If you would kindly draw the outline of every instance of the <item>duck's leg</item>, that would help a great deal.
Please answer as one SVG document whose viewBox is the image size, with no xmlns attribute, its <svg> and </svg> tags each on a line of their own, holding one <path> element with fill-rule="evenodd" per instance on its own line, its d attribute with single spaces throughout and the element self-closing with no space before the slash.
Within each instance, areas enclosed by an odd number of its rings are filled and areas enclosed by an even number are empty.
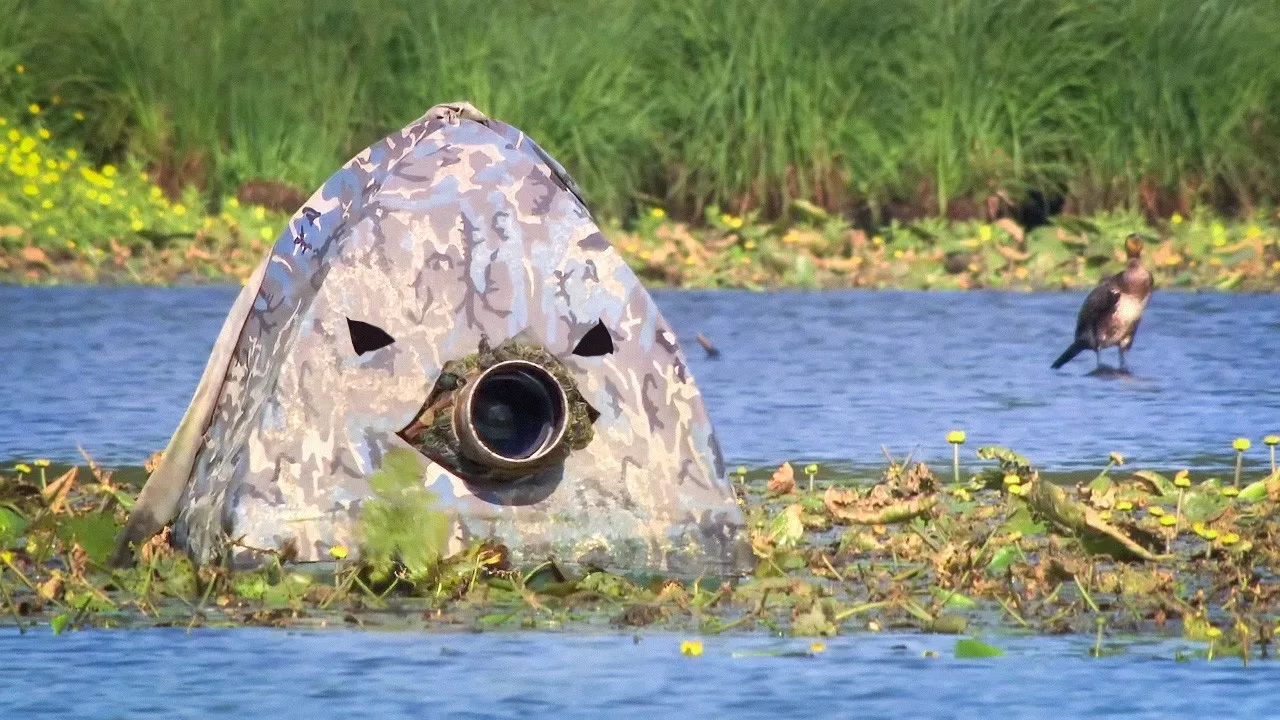
<svg viewBox="0 0 1280 720">
<path fill-rule="evenodd" d="M 1100 349 L 1095 348 L 1095 369 L 1099 369 L 1101 367 L 1100 354 Z"/>
<path fill-rule="evenodd" d="M 1117 346 L 1119 354 L 1119 370 L 1126 370 L 1125 350 L 1123 344 Z"/>
</svg>

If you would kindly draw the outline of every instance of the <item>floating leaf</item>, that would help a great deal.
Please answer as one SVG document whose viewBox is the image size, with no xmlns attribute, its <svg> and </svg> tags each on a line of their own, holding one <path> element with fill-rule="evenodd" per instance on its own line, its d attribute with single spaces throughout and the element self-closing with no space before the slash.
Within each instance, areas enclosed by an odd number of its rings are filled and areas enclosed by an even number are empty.
<svg viewBox="0 0 1280 720">
<path fill-rule="evenodd" d="M 1011 545 L 1000 548 L 996 551 L 987 566 L 987 569 L 990 573 L 997 574 L 1003 573 L 1020 555 L 1018 547 Z"/>
<path fill-rule="evenodd" d="M 50 619 L 50 626 L 54 635 L 60 635 L 68 626 L 71 620 L 70 614 L 65 613 L 61 613 Z"/>
<path fill-rule="evenodd" d="M 999 657 L 1005 654 L 1003 650 L 973 638 L 958 638 L 954 647 L 954 656 L 959 659 L 973 659 Z"/>
<path fill-rule="evenodd" d="M 1132 477 L 1140 481 L 1144 488 L 1153 494 L 1164 496 L 1177 496 L 1178 489 L 1173 482 L 1166 477 L 1156 472 L 1143 470 L 1133 472 Z"/>
<path fill-rule="evenodd" d="M 961 593 L 934 587 L 933 593 L 942 603 L 943 609 L 960 610 L 967 610 L 976 608 L 977 604 L 973 599 Z"/>
<path fill-rule="evenodd" d="M 27 525 L 26 519 L 16 510 L 0 504 L 0 547 L 8 546 L 21 536 Z"/>
<path fill-rule="evenodd" d="M 1187 493 L 1182 508 L 1183 516 L 1190 522 L 1200 522 L 1209 523 L 1221 516 L 1231 504 L 1231 498 L 1203 486 Z"/>
<path fill-rule="evenodd" d="M 1021 505 L 1010 514 L 1000 528 L 999 531 L 1006 534 L 1016 532 L 1024 536 L 1044 535 L 1047 531 L 1047 526 L 1043 523 L 1036 520 L 1025 505 Z"/>
<path fill-rule="evenodd" d="M 110 513 L 98 513 L 79 517 L 67 518 L 58 528 L 58 536 L 66 544 L 78 543 L 91 560 L 99 564 L 105 564 L 107 558 L 113 549 L 116 536 L 120 528 Z"/>
<path fill-rule="evenodd" d="M 1264 479 L 1251 483 L 1241 490 L 1238 496 L 1240 500 L 1253 503 L 1266 499 L 1268 496 L 1267 481 Z"/>
</svg>

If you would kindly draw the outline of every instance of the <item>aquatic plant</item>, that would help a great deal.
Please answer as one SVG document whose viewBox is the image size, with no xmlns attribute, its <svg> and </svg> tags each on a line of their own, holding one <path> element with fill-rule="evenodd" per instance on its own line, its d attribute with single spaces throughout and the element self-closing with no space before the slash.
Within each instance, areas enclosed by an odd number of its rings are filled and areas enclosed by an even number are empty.
<svg viewBox="0 0 1280 720">
<path fill-rule="evenodd" d="M 1209 626 L 1235 627 L 1215 640 L 1213 656 L 1260 653 L 1252 638 L 1275 626 L 1280 592 L 1238 581 L 1279 563 L 1280 489 L 1274 476 L 1260 477 L 1232 499 L 1219 491 L 1216 479 L 1194 484 L 1184 472 L 1170 478 L 1146 469 L 1120 479 L 1107 472 L 1072 487 L 1042 475 L 1027 458 L 1007 448 L 984 446 L 978 453 L 985 466 L 960 493 L 947 492 L 927 465 L 891 459 L 878 478 L 832 472 L 822 494 L 770 492 L 763 472 L 751 471 L 741 486 L 758 567 L 745 578 L 626 577 L 596 568 L 551 562 L 512 568 L 503 547 L 473 542 L 452 553 L 445 549 L 447 519 L 420 483 L 416 458 L 391 453 L 372 480 L 376 497 L 367 504 L 360 547 L 330 547 L 331 565 L 309 570 L 275 554 L 258 570 L 233 572 L 223 567 L 196 568 L 161 535 L 142 548 L 137 567 L 113 571 L 102 564 L 141 477 L 90 466 L 90 473 L 53 465 L 47 484 L 31 473 L 0 470 L 0 621 L 27 630 L 39 626 L 65 633 L 85 626 L 239 624 L 305 627 L 339 624 L 359 627 L 550 628 L 601 623 L 630 628 L 658 626 L 699 635 L 751 629 L 815 638 L 865 629 L 904 628 L 961 636 L 960 654 L 988 652 L 967 642 L 984 628 L 1011 626 L 1030 632 L 1094 634 L 1094 650 L 1103 653 L 1103 633 L 1168 632 L 1167 622 L 1197 642 L 1209 642 Z"/>
<path fill-rule="evenodd" d="M 1239 488 L 1242 469 L 1243 454 L 1250 448 L 1250 441 L 1246 438 L 1240 437 L 1233 441 L 1232 446 L 1236 453 L 1235 473 L 1233 482 L 1233 486 Z"/>
<path fill-rule="evenodd" d="M 952 445 L 953 453 L 953 482 L 959 484 L 960 480 L 959 459 L 959 446 L 963 444 L 966 440 L 965 432 L 961 430 L 953 430 L 948 433 L 946 437 L 947 442 Z"/>
</svg>

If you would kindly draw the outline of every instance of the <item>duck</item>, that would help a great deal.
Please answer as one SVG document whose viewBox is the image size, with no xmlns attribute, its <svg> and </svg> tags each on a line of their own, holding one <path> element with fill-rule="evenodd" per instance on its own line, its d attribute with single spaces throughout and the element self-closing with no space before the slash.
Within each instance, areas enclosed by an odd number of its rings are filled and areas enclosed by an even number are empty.
<svg viewBox="0 0 1280 720">
<path fill-rule="evenodd" d="M 1125 238 L 1127 266 L 1120 272 L 1102 279 L 1088 295 L 1079 311 L 1074 341 L 1052 364 L 1053 369 L 1060 368 L 1086 349 L 1094 350 L 1099 368 L 1101 350 L 1117 346 L 1121 371 L 1127 371 L 1125 353 L 1131 348 L 1136 332 L 1154 289 L 1152 275 L 1142 264 L 1141 255 L 1145 241 L 1140 234 L 1132 233 Z"/>
</svg>

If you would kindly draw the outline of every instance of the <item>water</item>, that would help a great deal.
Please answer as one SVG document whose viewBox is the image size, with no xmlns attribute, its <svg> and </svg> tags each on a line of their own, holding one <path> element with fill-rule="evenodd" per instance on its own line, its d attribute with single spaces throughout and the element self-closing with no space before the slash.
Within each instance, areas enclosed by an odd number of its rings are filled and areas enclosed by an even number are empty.
<svg viewBox="0 0 1280 720">
<path fill-rule="evenodd" d="M 1090 637 L 993 638 L 1009 656 L 984 660 L 954 660 L 950 636 L 860 634 L 829 640 L 826 652 L 812 658 L 743 656 L 761 650 L 804 650 L 808 641 L 753 635 L 707 638 L 704 657 L 681 658 L 678 635 L 600 633 L 446 634 L 213 630 L 85 631 L 54 637 L 46 626 L 26 633 L 0 628 L 0 718 L 586 717 L 1166 717 L 1269 716 L 1280 697 L 1280 666 L 1264 660 L 1243 668 L 1238 660 L 1174 662 L 1183 642 L 1167 640 L 1131 644 L 1119 656 L 1089 658 Z M 1145 465 L 1226 468 L 1231 438 L 1280 431 L 1280 296 L 1157 293 L 1131 355 L 1134 377 L 1108 380 L 1084 376 L 1093 358 L 1081 358 L 1060 373 L 1047 366 L 1068 342 L 1080 294 L 854 292 L 826 293 L 659 292 L 659 303 L 683 339 L 730 463 L 771 464 L 785 459 L 834 461 L 859 467 L 881 464 L 880 445 L 932 459 L 949 458 L 946 430 L 964 427 L 972 444 L 999 443 L 1018 448 L 1046 469 L 1095 467 L 1114 449 Z M 106 464 L 136 464 L 164 444 L 189 399 L 235 289 L 0 288 L 0 457 L 78 459 L 77 443 Z M 722 349 L 722 358 L 710 361 L 690 340 L 704 332 Z M 1261 447 L 1249 455 L 1253 469 L 1265 462 Z"/>
<path fill-rule="evenodd" d="M 1260 437 L 1280 429 L 1280 296 L 1157 292 L 1130 355 L 1133 377 L 1105 379 L 1085 376 L 1095 362 L 1088 352 L 1059 372 L 1047 366 L 1069 342 L 1081 293 L 782 292 L 778 293 L 661 291 L 654 294 L 683 341 L 730 464 L 767 465 L 785 460 L 828 461 L 863 467 L 883 464 L 882 444 L 895 453 L 948 462 L 947 430 L 963 427 L 970 437 L 967 452 L 989 442 L 1013 447 L 1047 470 L 1097 468 L 1114 449 L 1141 466 L 1225 469 L 1234 463 L 1230 442 L 1237 436 L 1251 437 L 1258 447 L 1246 457 L 1253 468 L 1266 463 Z M 187 404 L 234 293 L 234 288 L 0 288 L 0 457 L 78 459 L 77 442 L 104 464 L 135 464 L 164 445 Z M 706 334 L 723 352 L 711 361 L 692 340 L 697 331 Z"/>
<path fill-rule="evenodd" d="M 806 650 L 809 642 L 752 636 L 706 638 L 702 657 L 680 657 L 678 635 L 645 635 L 638 643 L 625 634 L 501 634 L 459 635 L 237 630 L 118 632 L 90 631 L 57 637 L 0 635 L 0 718 L 312 718 L 725 717 L 732 718 L 839 717 L 877 718 L 1208 717 L 1268 717 L 1274 710 L 1280 665 L 1264 660 L 1243 669 L 1238 659 L 1174 662 L 1175 643 L 1134 644 L 1121 655 L 1094 659 L 1086 654 L 1091 643 L 1077 638 L 995 638 L 1009 655 L 984 661 L 952 658 L 953 637 L 911 635 L 865 635 L 829 640 L 826 651 L 814 657 L 744 657 L 743 652 Z"/>
</svg>

